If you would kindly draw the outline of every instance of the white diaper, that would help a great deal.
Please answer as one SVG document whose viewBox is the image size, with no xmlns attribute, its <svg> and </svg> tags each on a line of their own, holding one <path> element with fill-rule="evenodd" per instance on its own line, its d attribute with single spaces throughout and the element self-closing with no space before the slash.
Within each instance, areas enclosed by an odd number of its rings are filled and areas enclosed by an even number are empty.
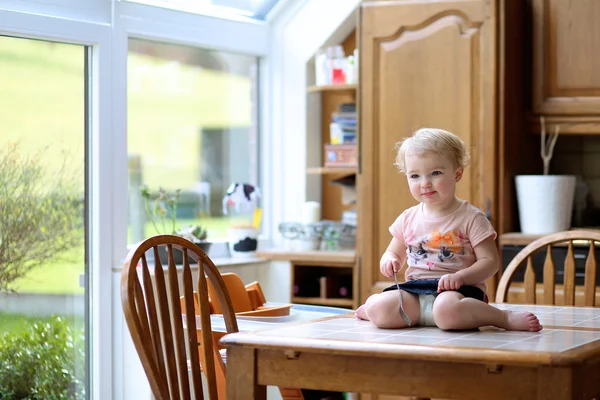
<svg viewBox="0 0 600 400">
<path fill-rule="evenodd" d="M 436 326 L 433 316 L 433 305 L 437 295 L 431 294 L 418 294 L 419 305 L 420 309 L 420 313 L 418 323 L 418 325 L 423 326 Z"/>
</svg>

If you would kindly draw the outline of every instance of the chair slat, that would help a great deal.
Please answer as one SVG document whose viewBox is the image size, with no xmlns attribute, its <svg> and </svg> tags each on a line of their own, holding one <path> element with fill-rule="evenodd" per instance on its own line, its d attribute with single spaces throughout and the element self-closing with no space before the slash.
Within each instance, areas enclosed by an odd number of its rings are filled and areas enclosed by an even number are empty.
<svg viewBox="0 0 600 400">
<path fill-rule="evenodd" d="M 142 257 L 142 277 L 143 287 L 145 290 L 145 295 L 147 299 L 146 304 L 148 311 L 148 316 L 147 316 L 150 327 L 150 337 L 160 373 L 160 379 L 167 383 L 166 370 L 164 364 L 164 357 L 162 349 L 162 336 L 159 327 L 158 316 L 156 308 L 156 303 L 154 293 L 152 286 L 152 281 L 146 259 L 145 254 Z M 145 314 L 140 317 L 144 318 Z M 156 252 L 154 256 L 158 256 Z"/>
<path fill-rule="evenodd" d="M 169 388 L 171 396 L 177 396 L 179 389 L 175 360 L 173 356 L 173 340 L 172 329 L 170 321 L 169 309 L 167 293 L 163 268 L 159 257 L 156 257 L 154 273 L 156 290 L 156 299 L 159 312 L 159 324 L 162 328 L 164 350 L 165 352 L 164 356 Z M 169 252 L 173 250 L 168 249 Z"/>
<path fill-rule="evenodd" d="M 571 239 L 568 243 L 568 249 L 564 264 L 564 305 L 575 305 L 575 261 L 573 249 L 573 244 Z"/>
<path fill-rule="evenodd" d="M 531 257 L 527 257 L 527 265 L 524 278 L 525 295 L 525 299 L 526 303 L 531 304 L 536 304 L 536 277 L 535 272 L 533 268 L 532 261 Z"/>
<path fill-rule="evenodd" d="M 589 251 L 586 262 L 585 271 L 584 296 L 585 306 L 595 307 L 596 289 L 597 269 L 597 265 L 595 253 L 595 242 L 591 240 Z"/>
<path fill-rule="evenodd" d="M 205 272 L 205 264 L 201 259 L 199 262 L 199 268 L 197 290 L 199 298 L 200 316 L 202 331 L 202 343 L 204 358 L 207 367 L 207 371 L 205 371 L 205 377 L 208 383 L 209 395 L 209 400 L 217 400 L 217 386 L 215 370 L 214 352 L 214 348 L 210 317 L 210 310 L 208 300 L 208 290 Z"/>
<path fill-rule="evenodd" d="M 171 319 L 174 335 L 174 353 L 178 370 L 180 398 L 184 400 L 191 400 L 189 388 L 190 387 L 188 374 L 187 361 L 185 346 L 185 341 L 182 323 L 182 315 L 179 297 L 180 292 L 179 288 L 177 267 L 174 260 L 172 246 L 168 246 L 169 248 L 168 273 L 169 289 L 169 303 L 171 306 Z"/>
<path fill-rule="evenodd" d="M 543 272 L 544 298 L 544 303 L 548 305 L 555 305 L 555 274 L 556 272 L 555 265 L 552 254 L 552 246 L 549 244 L 547 247 L 546 255 Z"/>
<path fill-rule="evenodd" d="M 195 301 L 196 295 L 192 283 L 193 281 L 186 248 L 184 251 L 183 284 L 184 301 L 186 313 L 187 333 L 187 337 L 188 347 L 192 377 L 194 396 L 195 400 L 203 400 L 203 388 L 202 384 L 200 362 L 198 352 L 198 347 L 197 330 L 195 314 L 193 310 L 195 310 Z"/>
</svg>

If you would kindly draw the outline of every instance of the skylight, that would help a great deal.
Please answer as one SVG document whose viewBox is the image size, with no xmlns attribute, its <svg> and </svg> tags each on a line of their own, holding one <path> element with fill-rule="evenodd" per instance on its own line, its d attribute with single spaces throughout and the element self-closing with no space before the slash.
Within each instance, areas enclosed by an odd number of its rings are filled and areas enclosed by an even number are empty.
<svg viewBox="0 0 600 400">
<path fill-rule="evenodd" d="M 265 20 L 268 14 L 280 0 L 125 0 L 128 1 L 145 4 L 158 7 L 166 8 L 193 13 L 209 15 L 227 18 L 236 17 L 244 17 L 259 20 Z"/>
</svg>

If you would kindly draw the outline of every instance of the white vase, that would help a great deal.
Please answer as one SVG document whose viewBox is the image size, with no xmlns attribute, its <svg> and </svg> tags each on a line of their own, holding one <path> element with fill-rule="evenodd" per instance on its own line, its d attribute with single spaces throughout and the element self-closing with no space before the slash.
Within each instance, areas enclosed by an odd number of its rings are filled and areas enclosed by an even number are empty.
<svg viewBox="0 0 600 400">
<path fill-rule="evenodd" d="M 531 234 L 547 234 L 567 230 L 571 227 L 571 221 L 576 180 L 576 176 L 560 175 L 521 175 L 516 177 L 516 186 L 519 214 L 519 218 L 522 233 Z"/>
<path fill-rule="evenodd" d="M 229 251 L 232 257 L 238 257 L 251 256 L 255 255 L 257 249 L 258 239 L 260 232 L 258 229 L 249 227 L 243 227 L 239 228 L 228 228 Z"/>
</svg>

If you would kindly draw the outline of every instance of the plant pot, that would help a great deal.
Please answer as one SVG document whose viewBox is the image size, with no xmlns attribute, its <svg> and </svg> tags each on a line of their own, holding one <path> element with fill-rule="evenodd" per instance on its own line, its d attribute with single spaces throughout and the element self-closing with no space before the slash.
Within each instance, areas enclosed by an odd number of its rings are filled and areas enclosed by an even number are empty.
<svg viewBox="0 0 600 400">
<path fill-rule="evenodd" d="M 232 257 L 241 257 L 254 255 L 257 249 L 258 243 L 259 230 L 255 228 L 247 227 L 241 228 L 229 228 L 228 231 L 229 249 Z"/>
<path fill-rule="evenodd" d="M 168 265 L 168 248 L 165 244 L 165 246 L 159 246 L 158 248 L 159 258 L 162 265 Z M 174 261 L 176 265 L 183 265 L 183 252 L 173 247 L 173 255 Z M 195 242 L 194 244 L 198 246 L 204 253 L 208 254 L 211 244 L 212 243 L 204 241 L 205 242 Z M 188 257 L 188 261 L 191 265 L 197 263 L 190 257 Z"/>
<path fill-rule="evenodd" d="M 519 214 L 519 218 L 522 233 L 529 234 L 548 234 L 570 229 L 572 215 L 576 181 L 576 177 L 565 175 L 522 175 L 516 177 L 516 186 Z"/>
</svg>

